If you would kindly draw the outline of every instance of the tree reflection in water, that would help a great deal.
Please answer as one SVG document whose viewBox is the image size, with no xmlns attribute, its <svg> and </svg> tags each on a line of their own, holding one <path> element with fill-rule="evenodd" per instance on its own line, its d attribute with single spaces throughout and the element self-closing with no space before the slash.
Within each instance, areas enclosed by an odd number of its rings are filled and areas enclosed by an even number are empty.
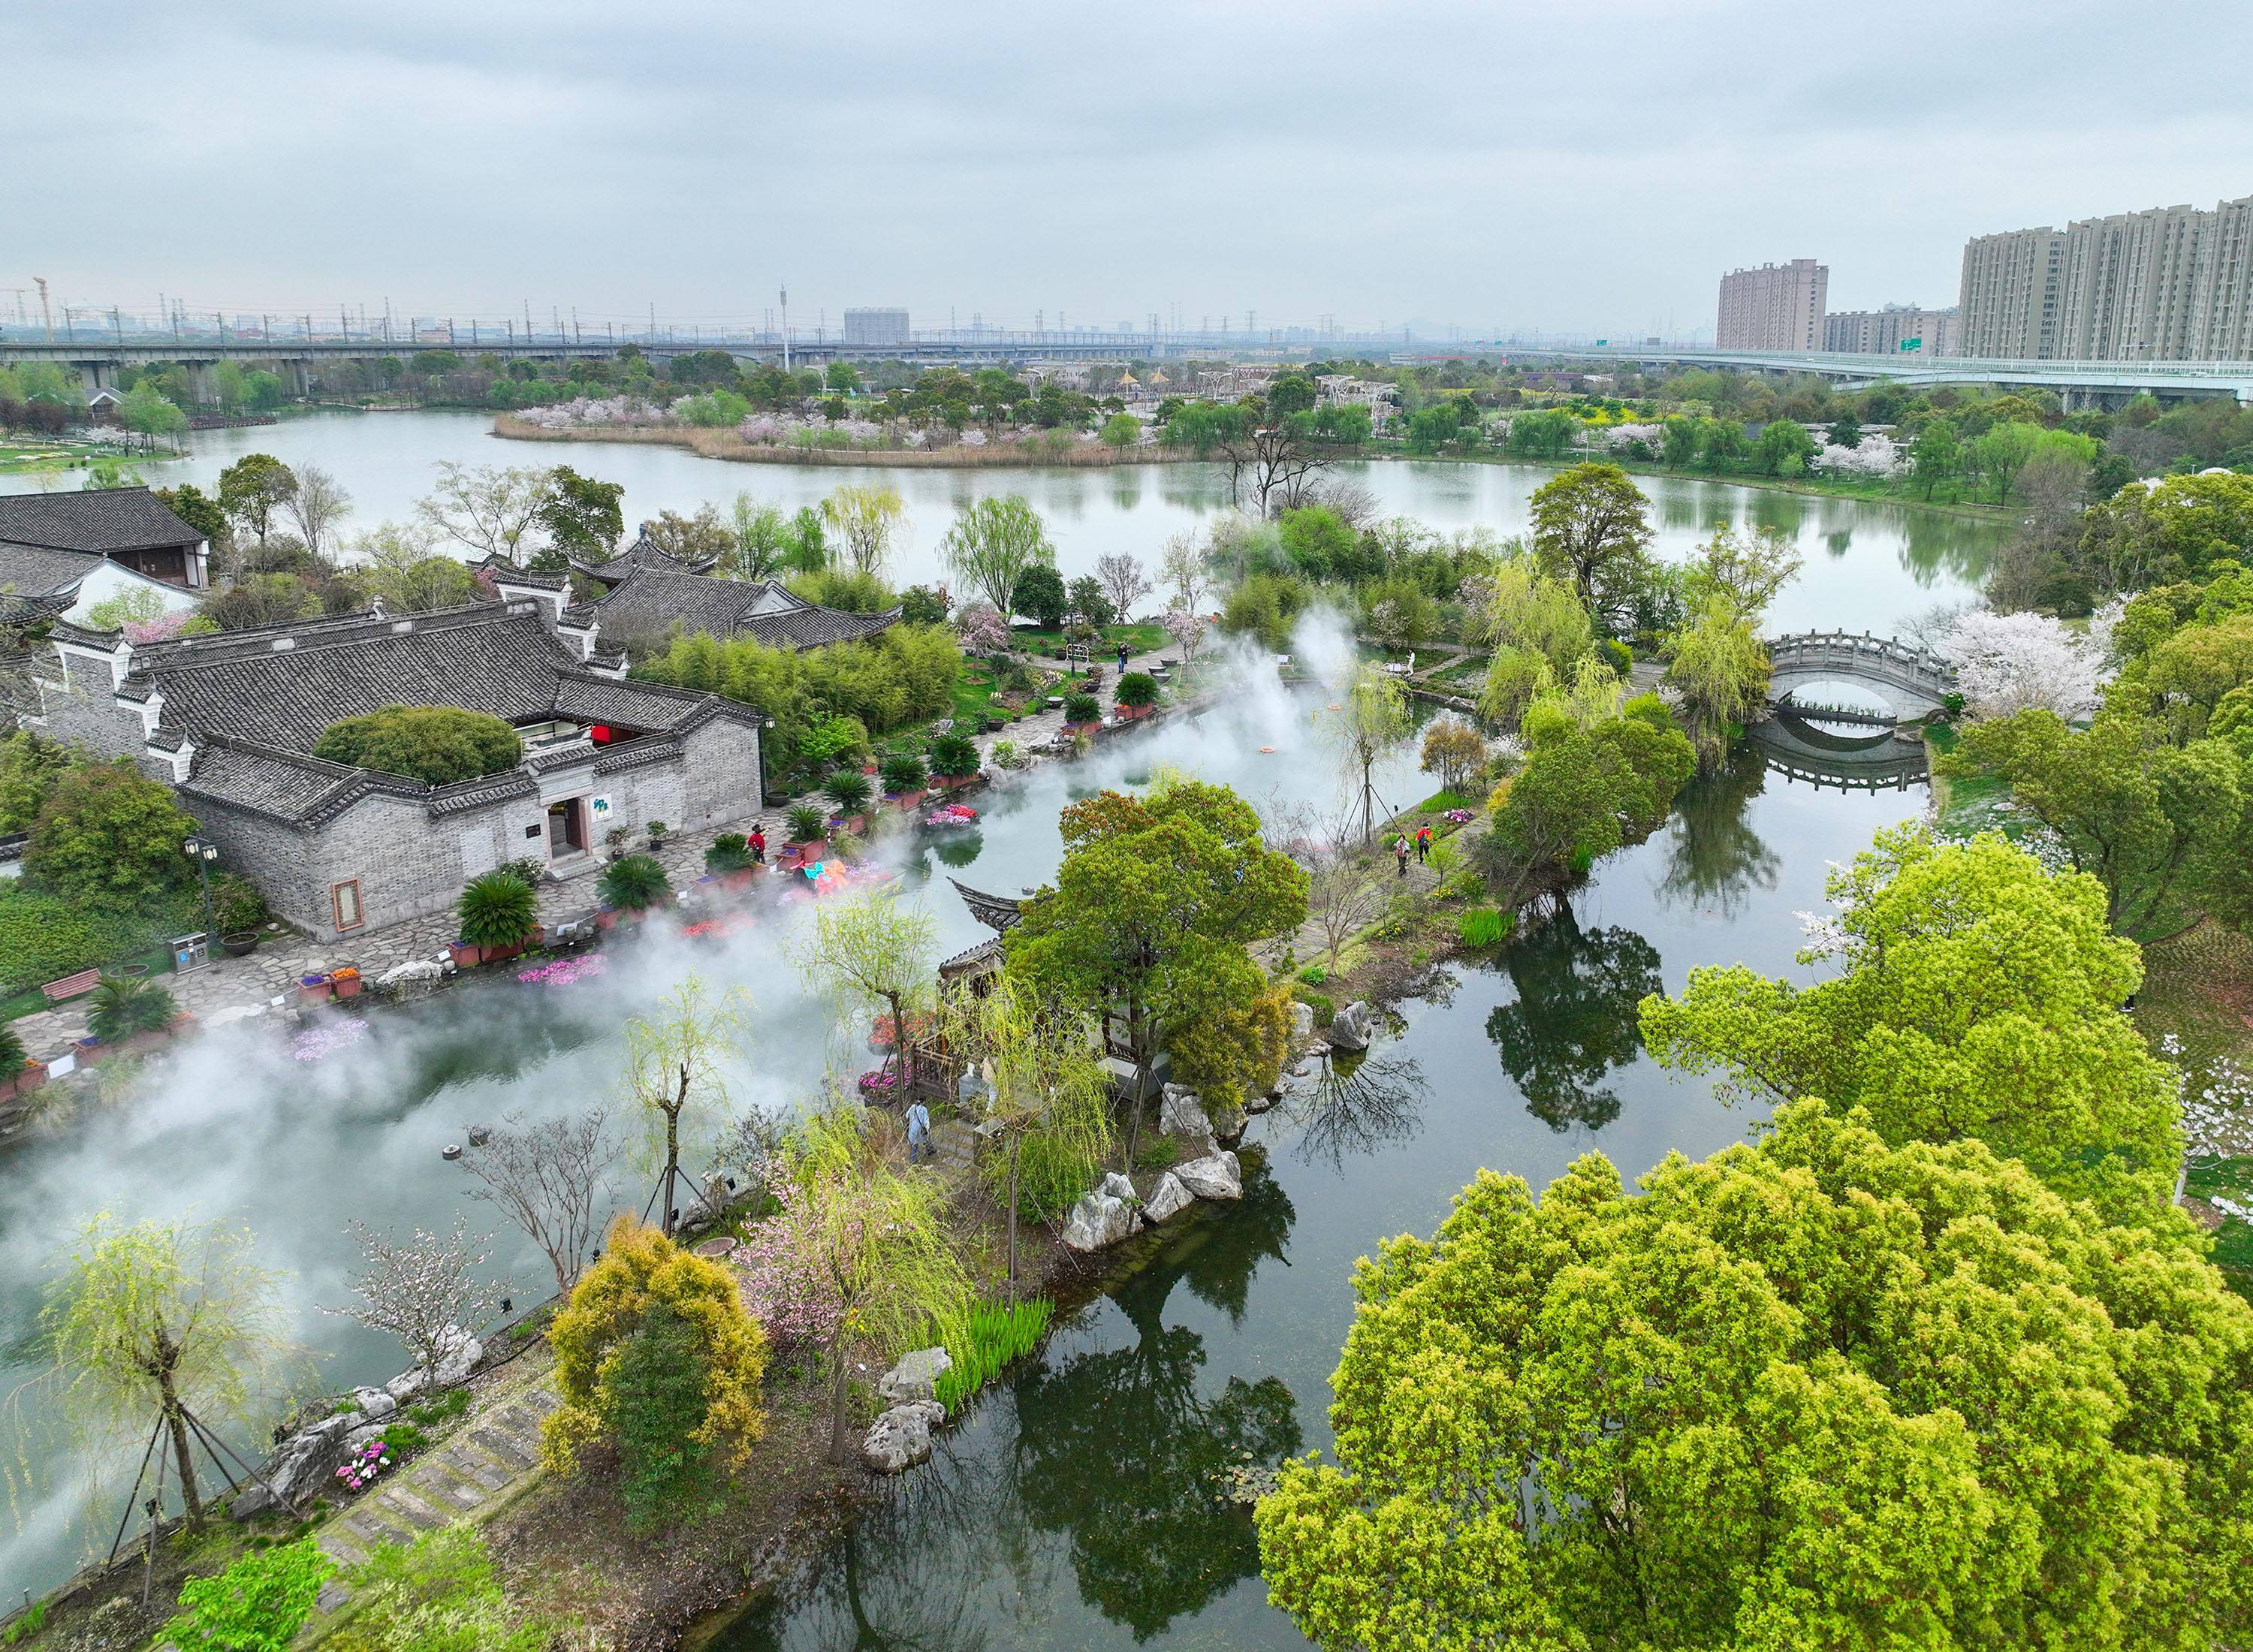
<svg viewBox="0 0 2253 1652">
<path fill-rule="evenodd" d="M 1695 781 L 1680 795 L 1670 821 L 1667 860 L 1657 892 L 1661 901 L 1669 906 L 1707 909 L 1725 917 L 1735 917 L 1755 892 L 1774 889 L 1782 862 L 1752 826 L 1750 805 L 1765 788 L 1766 762 L 1757 747 L 1747 742 L 1733 749 L 1721 770 Z"/>
<path fill-rule="evenodd" d="M 1043 1641 L 1042 1624 L 1057 1619 L 1050 1566 L 1069 1563 L 1084 1601 L 1143 1642 L 1258 1573 L 1258 1546 L 1247 1509 L 1218 1498 L 1225 1469 L 1274 1466 L 1303 1445 L 1294 1398 L 1280 1377 L 1230 1378 L 1212 1392 L 1198 1381 L 1209 1359 L 1201 1335 L 1163 1317 L 1176 1288 L 1238 1321 L 1257 1266 L 1283 1256 L 1295 1212 L 1254 1149 L 1239 1152 L 1245 1181 L 1242 1203 L 1180 1216 L 1160 1252 L 1112 1294 L 1126 1323 L 1124 1344 L 1058 1354 L 1076 1335 L 1073 1325 L 1059 1328 L 1046 1363 L 987 1391 L 962 1425 L 942 1433 L 932 1462 L 910 1472 L 797 1582 L 722 1634 L 712 1652 L 780 1648 L 902 1652 L 970 1652 Z M 1044 1552 L 1043 1532 L 1061 1537 L 1061 1553 Z"/>
<path fill-rule="evenodd" d="M 1078 1354 L 1015 1384 L 1017 1488 L 1027 1518 L 1038 1529 L 1064 1533 L 1083 1599 L 1143 1641 L 1210 1602 L 1259 1570 L 1258 1545 L 1247 1509 L 1217 1499 L 1222 1471 L 1240 1466 L 1273 1467 L 1301 1446 L 1293 1395 L 1280 1378 L 1229 1378 L 1216 1394 L 1199 1384 L 1208 1354 L 1197 1332 L 1163 1321 L 1162 1312 L 1176 1285 L 1238 1320 L 1254 1268 L 1267 1257 L 1280 1260 L 1294 1213 L 1283 1190 L 1245 1153 L 1245 1198 L 1238 1207 L 1199 1214 L 1166 1251 L 1113 1293 L 1136 1335 L 1131 1345 Z"/>
<path fill-rule="evenodd" d="M 1322 1063 L 1321 1075 L 1311 1090 L 1294 1092 L 1283 1109 L 1301 1131 L 1295 1154 L 1309 1163 L 1328 1163 L 1334 1169 L 1378 1147 L 1412 1138 L 1420 1128 L 1428 1089 L 1419 1063 L 1414 1058 L 1340 1052 Z"/>
<path fill-rule="evenodd" d="M 1622 1105 L 1616 1093 L 1601 1082 L 1614 1070 L 1634 1060 L 1640 1049 L 1636 1008 L 1642 998 L 1662 990 L 1659 954 L 1642 936 L 1620 927 L 1582 930 L 1569 902 L 1563 902 L 1550 922 L 1512 943 L 1502 951 L 1501 965 L 1516 989 L 1515 1000 L 1491 1011 L 1485 1029 L 1534 1116 L 1559 1133 L 1575 1125 L 1598 1130 L 1615 1119 Z"/>
</svg>

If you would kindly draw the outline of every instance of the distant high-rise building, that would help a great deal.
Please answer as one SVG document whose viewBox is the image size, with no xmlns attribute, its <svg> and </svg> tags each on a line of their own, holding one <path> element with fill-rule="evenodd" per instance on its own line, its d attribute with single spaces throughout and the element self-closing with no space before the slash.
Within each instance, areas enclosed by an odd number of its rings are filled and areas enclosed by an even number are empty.
<svg viewBox="0 0 2253 1652">
<path fill-rule="evenodd" d="M 1934 310 L 1916 304 L 1887 304 L 1880 310 L 1828 313 L 1824 321 L 1824 350 L 1831 352 L 1880 354 L 1915 354 L 1929 357 L 1955 355 L 1957 352 L 1958 312 L 1954 307 Z"/>
<path fill-rule="evenodd" d="M 1815 351 L 1821 348 L 1827 290 L 1828 267 L 1804 257 L 1780 266 L 1772 264 L 1730 272 L 1721 279 L 1716 338 L 1717 348 L 1771 351 Z"/>
<path fill-rule="evenodd" d="M 906 345 L 910 340 L 909 312 L 903 309 L 848 309 L 844 312 L 843 334 L 846 345 L 875 348 Z"/>
<path fill-rule="evenodd" d="M 1966 245 L 1960 293 L 1962 354 L 2063 359 L 2243 359 L 2253 358 L 2253 196 L 2201 212 L 2184 205 L 2071 222 L 2062 233 L 2046 227 L 1975 238 Z"/>
</svg>

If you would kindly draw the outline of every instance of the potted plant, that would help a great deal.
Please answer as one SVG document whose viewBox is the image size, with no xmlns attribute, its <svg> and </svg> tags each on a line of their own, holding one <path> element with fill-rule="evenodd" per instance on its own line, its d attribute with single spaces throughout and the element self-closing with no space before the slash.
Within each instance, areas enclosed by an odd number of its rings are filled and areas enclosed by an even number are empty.
<svg viewBox="0 0 2253 1652">
<path fill-rule="evenodd" d="M 614 861 L 624 856 L 631 836 L 630 829 L 623 826 L 610 827 L 605 832 L 604 838 L 608 859 Z"/>
<path fill-rule="evenodd" d="M 910 752 L 888 756 L 882 766 L 882 779 L 886 791 L 903 809 L 911 809 L 919 803 L 927 786 L 927 774 L 922 759 Z"/>
<path fill-rule="evenodd" d="M 94 990 L 88 1016 L 89 1031 L 94 1038 L 115 1050 L 129 1051 L 150 1048 L 164 1040 L 179 1008 L 171 992 L 155 981 L 140 978 L 110 977 L 103 979 Z"/>
<path fill-rule="evenodd" d="M 300 1003 L 326 1002 L 332 995 L 329 975 L 325 971 L 301 975 L 298 981 L 297 994 Z M 459 954 L 460 946 L 456 943 L 457 964 L 463 962 Z M 475 949 L 471 948 L 469 962 L 472 964 L 476 961 Z"/>
<path fill-rule="evenodd" d="M 942 790 L 951 790 L 966 783 L 979 773 L 979 755 L 975 744 L 965 735 L 951 732 L 933 740 L 931 746 L 930 768 Z"/>
<path fill-rule="evenodd" d="M 718 833 L 704 854 L 704 863 L 709 875 L 717 879 L 726 889 L 737 889 L 746 888 L 758 869 L 744 834 L 737 833 Z"/>
<path fill-rule="evenodd" d="M 350 999 L 357 996 L 362 989 L 363 981 L 356 967 L 347 965 L 331 972 L 330 978 L 333 996 L 340 1000 Z"/>
<path fill-rule="evenodd" d="M 788 832 L 787 848 L 796 853 L 800 861 L 820 860 L 826 850 L 827 811 L 815 805 L 798 804 L 790 806 L 785 813 Z"/>
<path fill-rule="evenodd" d="M 661 849 L 669 829 L 668 824 L 662 820 L 652 820 L 647 823 L 645 829 L 651 851 L 654 853 Z"/>
<path fill-rule="evenodd" d="M 220 936 L 220 946 L 224 955 L 233 958 L 241 958 L 248 955 L 255 950 L 261 938 L 258 930 L 252 929 L 224 933 Z"/>
<path fill-rule="evenodd" d="M 1066 696 L 1064 705 L 1064 721 L 1067 731 L 1076 733 L 1085 733 L 1100 725 L 1101 711 L 1100 703 L 1093 694 L 1079 692 Z"/>
<path fill-rule="evenodd" d="M 1127 673 L 1120 677 L 1114 694 L 1114 705 L 1122 719 L 1132 721 L 1147 715 L 1158 700 L 1159 689 L 1155 679 L 1144 673 Z"/>
<path fill-rule="evenodd" d="M 852 770 L 841 770 L 828 777 L 824 788 L 827 795 L 836 804 L 841 819 L 847 830 L 857 834 L 865 829 L 865 812 L 871 795 L 870 783 L 864 775 Z"/>
<path fill-rule="evenodd" d="M 537 896 L 533 888 L 512 872 L 496 869 L 481 875 L 466 884 L 457 903 L 458 935 L 454 960 L 460 967 L 514 956 L 538 933 Z"/>
<path fill-rule="evenodd" d="M 28 1087 L 24 1081 L 31 1066 L 20 1037 L 10 1026 L 0 1023 L 0 1101 L 11 1099 Z M 39 1079 L 44 1080 L 45 1074 L 42 1067 Z"/>
<path fill-rule="evenodd" d="M 666 902 L 671 895 L 669 877 L 661 863 L 648 855 L 628 855 L 606 866 L 597 884 L 600 896 L 606 904 L 622 913 L 638 915 Z"/>
</svg>

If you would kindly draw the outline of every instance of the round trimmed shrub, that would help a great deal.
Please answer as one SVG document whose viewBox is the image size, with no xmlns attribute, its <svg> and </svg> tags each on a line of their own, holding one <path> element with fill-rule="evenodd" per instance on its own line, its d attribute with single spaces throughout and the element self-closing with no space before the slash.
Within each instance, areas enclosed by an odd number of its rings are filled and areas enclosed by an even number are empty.
<svg viewBox="0 0 2253 1652">
<path fill-rule="evenodd" d="M 332 724 L 316 742 L 313 755 L 324 759 L 413 778 L 435 786 L 478 777 L 512 767 L 522 759 L 521 742 L 513 728 L 497 716 L 453 707 L 393 705 Z"/>
</svg>

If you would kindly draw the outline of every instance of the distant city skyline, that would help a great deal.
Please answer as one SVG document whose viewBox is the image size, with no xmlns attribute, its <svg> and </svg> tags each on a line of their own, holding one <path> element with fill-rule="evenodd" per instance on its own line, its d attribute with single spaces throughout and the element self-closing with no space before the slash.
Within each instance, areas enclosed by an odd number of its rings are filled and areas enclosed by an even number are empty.
<svg viewBox="0 0 2253 1652">
<path fill-rule="evenodd" d="M 845 309 L 905 308 L 916 326 L 1085 326 L 1280 328 L 1685 338 L 1711 333 L 1715 282 L 1726 270 L 1811 254 L 1830 268 L 1832 308 L 1952 303 L 1964 242 L 1981 234 L 2246 194 L 2253 122 L 2229 66 L 2253 59 L 2253 13 L 2194 0 L 2158 29 L 2127 26 L 2100 3 L 1896 6 L 1886 38 L 1946 38 L 1948 52 L 1905 65 L 1803 9 L 1762 0 L 1578 10 L 1462 3 L 1385 15 L 1334 3 L 1212 10 L 1161 3 L 1133 15 L 822 9 L 398 4 L 374 13 L 254 1 L 191 11 L 128 0 L 106 9 L 18 7 L 0 25 L 12 73 L 0 146 L 10 157 L 9 234 L 0 240 L 0 317 L 41 275 L 68 305 L 284 315 L 393 303 L 423 317 L 500 317 L 578 305 L 582 324 L 758 324 L 789 282 L 792 320 L 841 329 Z M 2163 106 L 2116 96 L 2120 85 L 2166 86 Z M 89 101 L 85 77 L 96 63 L 110 94 Z"/>
</svg>

